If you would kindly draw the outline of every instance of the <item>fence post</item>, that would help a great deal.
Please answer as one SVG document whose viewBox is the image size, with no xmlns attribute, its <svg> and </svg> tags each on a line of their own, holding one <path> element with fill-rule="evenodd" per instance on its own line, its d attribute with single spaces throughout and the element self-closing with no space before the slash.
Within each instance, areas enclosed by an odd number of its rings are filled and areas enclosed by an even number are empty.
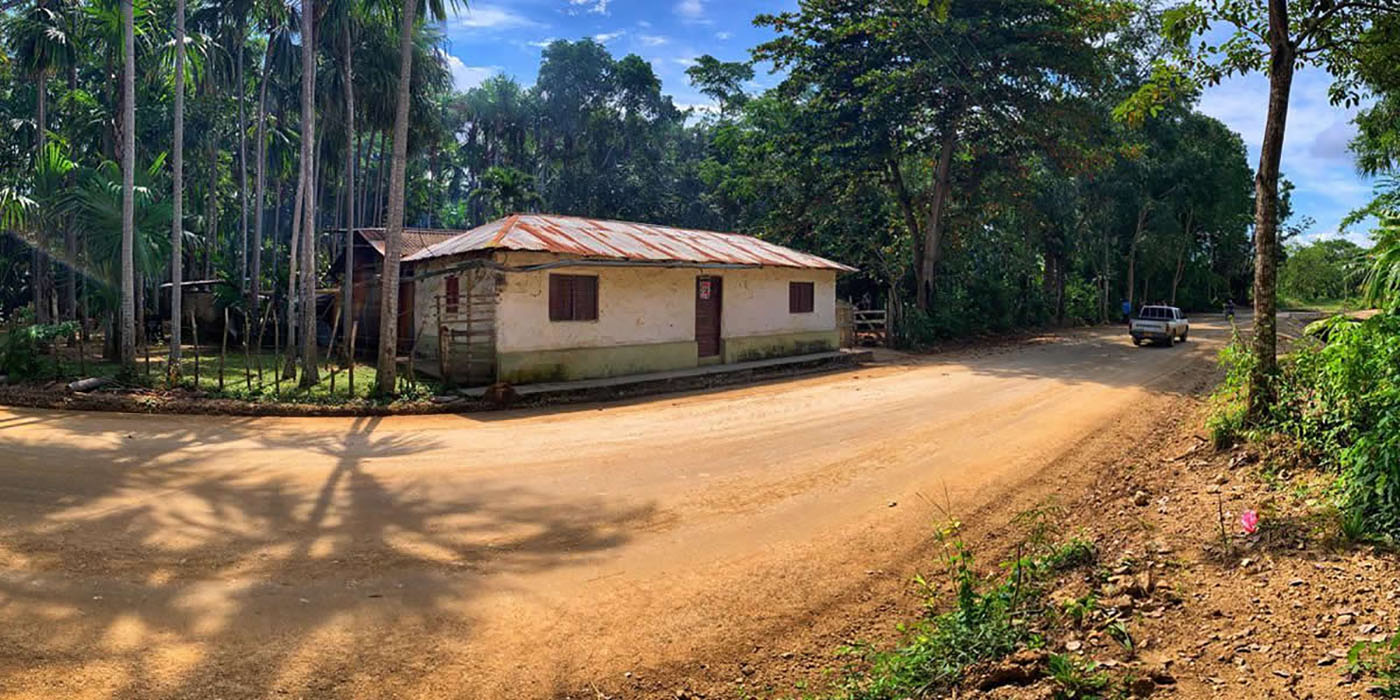
<svg viewBox="0 0 1400 700">
<path fill-rule="evenodd" d="M 222 334 L 220 355 L 218 369 L 218 390 L 222 394 L 225 388 L 225 370 L 229 320 L 229 312 L 227 306 L 224 310 L 223 319 L 224 320 Z"/>
<path fill-rule="evenodd" d="M 194 311 L 192 309 L 189 314 L 191 322 L 191 334 L 193 342 L 194 360 L 194 391 L 200 391 L 200 347 L 197 329 L 197 323 Z"/>
</svg>

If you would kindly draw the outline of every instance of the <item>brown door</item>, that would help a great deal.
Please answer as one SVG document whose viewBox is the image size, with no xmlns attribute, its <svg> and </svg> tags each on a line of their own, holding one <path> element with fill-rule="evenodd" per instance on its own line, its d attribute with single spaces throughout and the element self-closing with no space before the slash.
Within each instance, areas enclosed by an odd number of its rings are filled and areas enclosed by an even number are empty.
<svg viewBox="0 0 1400 700">
<path fill-rule="evenodd" d="M 713 276 L 702 276 L 697 278 L 696 293 L 696 337 L 699 358 L 715 357 L 720 354 L 722 294 L 722 278 Z"/>
</svg>

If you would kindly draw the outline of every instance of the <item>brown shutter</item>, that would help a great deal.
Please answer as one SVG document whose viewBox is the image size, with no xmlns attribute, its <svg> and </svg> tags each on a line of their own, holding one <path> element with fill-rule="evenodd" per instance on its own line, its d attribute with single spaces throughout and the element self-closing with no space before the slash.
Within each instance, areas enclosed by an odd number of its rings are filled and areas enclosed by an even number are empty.
<svg viewBox="0 0 1400 700">
<path fill-rule="evenodd" d="M 573 281 L 573 320 L 580 321 L 593 321 L 598 319 L 598 297 L 597 292 L 598 278 L 594 276 L 574 276 Z"/>
<path fill-rule="evenodd" d="M 572 302 L 569 283 L 567 276 L 550 274 L 549 279 L 549 320 L 554 321 L 564 321 L 571 320 L 572 312 Z"/>
<path fill-rule="evenodd" d="M 814 282 L 790 282 L 789 287 L 789 313 L 810 313 L 814 311 Z"/>
</svg>

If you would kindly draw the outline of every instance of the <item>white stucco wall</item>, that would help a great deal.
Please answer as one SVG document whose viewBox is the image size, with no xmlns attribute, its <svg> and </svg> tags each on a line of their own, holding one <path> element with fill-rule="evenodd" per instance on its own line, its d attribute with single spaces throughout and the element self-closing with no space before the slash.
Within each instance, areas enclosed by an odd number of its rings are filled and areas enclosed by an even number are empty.
<svg viewBox="0 0 1400 700">
<path fill-rule="evenodd" d="M 835 330 L 835 271 L 782 268 L 742 269 L 713 269 L 641 267 L 567 267 L 528 273 L 507 273 L 496 277 L 496 351 L 502 353 L 579 348 L 595 348 L 695 341 L 695 279 L 700 276 L 717 276 L 723 278 L 722 337 L 735 338 Z M 550 322 L 548 315 L 548 275 L 552 274 L 597 275 L 599 312 L 597 321 Z M 444 276 L 423 278 L 415 288 L 415 328 L 421 329 L 420 354 L 432 356 L 436 353 L 435 298 L 444 293 Z M 788 313 L 788 283 L 794 281 L 814 282 L 814 312 L 798 314 Z M 528 252 L 498 252 L 494 260 L 506 265 L 521 266 L 558 260 L 554 255 Z M 419 263 L 418 270 L 425 271 L 459 263 L 455 258 Z M 468 293 L 465 278 L 461 292 Z"/>
<path fill-rule="evenodd" d="M 836 329 L 835 310 L 835 271 L 782 268 L 762 268 L 719 271 L 723 279 L 722 335 L 726 338 L 832 330 Z M 789 314 L 789 282 L 814 282 L 814 309 L 812 313 Z"/>
<path fill-rule="evenodd" d="M 695 270 L 660 268 L 570 267 L 547 271 L 506 274 L 504 282 L 498 289 L 497 352 L 602 347 L 690 341 L 694 339 L 694 288 Z M 550 321 L 548 313 L 548 275 L 554 273 L 598 276 L 598 319 L 594 321 Z M 552 255 L 522 252 L 498 253 L 499 261 L 511 266 L 537 264 L 557 259 Z"/>
</svg>

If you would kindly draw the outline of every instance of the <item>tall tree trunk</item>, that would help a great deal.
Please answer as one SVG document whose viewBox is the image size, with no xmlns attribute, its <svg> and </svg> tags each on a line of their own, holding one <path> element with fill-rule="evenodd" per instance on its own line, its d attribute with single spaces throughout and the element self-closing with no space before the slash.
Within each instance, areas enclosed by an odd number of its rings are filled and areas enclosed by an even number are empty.
<svg viewBox="0 0 1400 700">
<path fill-rule="evenodd" d="M 1176 306 L 1179 287 L 1184 275 L 1184 268 L 1186 253 L 1193 239 L 1192 229 L 1194 214 L 1194 208 L 1189 208 L 1187 214 L 1186 223 L 1178 253 L 1178 257 L 1171 288 L 1171 305 Z"/>
<path fill-rule="evenodd" d="M 286 322 L 287 340 L 285 344 L 286 352 L 286 360 L 283 372 L 284 379 L 294 379 L 297 354 L 296 333 L 299 327 L 297 312 L 299 301 L 298 289 L 299 277 L 299 254 L 301 239 L 302 218 L 301 214 L 304 207 L 306 181 L 305 172 L 299 174 L 292 212 L 291 230 L 289 238 L 289 259 L 287 290 L 287 307 Z M 302 170 L 307 166 L 301 165 Z"/>
<path fill-rule="evenodd" d="M 269 41 L 265 52 L 260 79 L 257 118 L 255 162 L 255 191 L 252 209 L 254 213 L 254 231 L 251 251 L 249 308 L 255 316 L 260 306 L 264 227 L 266 217 L 265 204 L 266 170 L 266 112 L 271 55 L 273 42 Z"/>
<path fill-rule="evenodd" d="M 46 223 L 50 218 L 50 212 L 45 211 L 39 217 L 40 226 L 35 234 L 36 238 L 31 258 L 31 282 L 36 322 L 40 324 L 50 324 L 49 277 L 51 273 L 49 257 L 44 250 L 49 233 Z M 36 144 L 35 161 L 36 167 L 43 161 L 47 140 L 47 69 L 42 69 L 35 74 L 36 106 Z"/>
<path fill-rule="evenodd" d="M 1251 417 L 1258 418 L 1272 401 L 1274 395 L 1273 378 L 1277 368 L 1276 343 L 1276 273 L 1278 249 L 1278 181 L 1281 157 L 1285 136 L 1288 106 L 1295 67 L 1296 49 L 1289 35 L 1288 0 L 1268 0 L 1269 20 L 1268 38 L 1271 49 L 1269 80 L 1268 110 L 1255 184 L 1255 212 L 1254 241 L 1255 245 L 1253 365 L 1249 381 L 1248 412 Z"/>
<path fill-rule="evenodd" d="M 216 146 L 214 133 L 205 134 L 208 141 L 208 157 L 209 177 L 206 198 L 206 234 L 205 257 L 203 271 L 203 279 L 211 279 L 215 276 L 214 263 L 215 255 L 219 245 L 219 219 L 217 194 L 218 180 L 218 151 Z"/>
<path fill-rule="evenodd" d="M 186 0 L 176 0 L 176 61 L 175 65 L 173 135 L 171 255 L 171 290 L 170 315 L 171 325 L 169 355 L 167 370 L 168 381 L 173 385 L 180 377 L 181 344 L 182 340 L 183 226 L 183 182 L 186 34 Z"/>
<path fill-rule="evenodd" d="M 238 156 L 240 211 L 239 262 L 239 290 L 247 299 L 248 287 L 248 215 L 246 133 L 247 129 L 245 95 L 246 89 L 244 65 L 246 37 L 246 25 L 240 20 L 237 35 L 238 44 L 237 55 L 235 98 L 238 104 Z M 250 319 L 255 312 L 256 303 L 248 303 L 244 319 Z M 250 326 L 249 320 L 245 325 L 245 332 Z"/>
<path fill-rule="evenodd" d="M 77 318 L 77 294 L 78 236 L 76 218 L 76 214 L 69 216 L 64 235 L 65 275 L 62 310 L 63 320 L 70 321 Z M 68 68 L 68 90 L 70 95 L 77 91 L 77 62 L 71 62 Z M 70 191 L 76 189 L 76 169 L 71 169 L 68 174 L 67 180 Z"/>
<path fill-rule="evenodd" d="M 1126 293 L 1130 308 L 1136 308 L 1134 301 L 1134 294 L 1136 251 L 1143 234 L 1147 217 L 1151 206 L 1151 200 L 1146 200 L 1140 208 L 1136 225 L 1126 258 L 1127 267 Z"/>
<path fill-rule="evenodd" d="M 134 216 L 135 118 L 134 100 L 135 94 L 134 15 L 133 0 L 119 0 L 123 26 L 122 122 L 121 152 L 123 197 L 122 206 L 120 268 L 120 362 L 128 371 L 135 370 L 135 283 L 134 252 Z"/>
<path fill-rule="evenodd" d="M 923 222 L 925 229 L 917 272 L 918 288 L 916 303 L 921 310 L 929 310 L 932 299 L 937 265 L 940 259 L 943 234 L 943 222 L 949 184 L 949 178 L 953 154 L 957 144 L 956 125 L 950 125 L 941 142 L 927 219 Z"/>
<path fill-rule="evenodd" d="M 377 226 L 384 226 L 384 209 L 383 205 L 384 185 L 384 175 L 388 168 L 387 140 L 388 136 L 387 132 L 381 131 L 379 142 L 376 181 L 374 197 L 371 203 L 373 220 Z"/>
<path fill-rule="evenodd" d="M 317 193 L 315 181 L 316 175 L 315 149 L 317 145 L 315 117 L 315 1 L 304 2 L 301 17 L 301 51 L 302 67 L 301 90 L 301 155 L 305 193 L 302 220 L 301 259 L 298 274 L 302 280 L 300 325 L 301 361 L 303 372 L 299 385 L 304 388 L 314 386 L 319 380 L 316 358 L 315 315 L 314 229 Z"/>
<path fill-rule="evenodd" d="M 344 268 L 342 278 L 341 307 L 341 325 L 343 337 L 343 353 L 347 367 L 353 369 L 354 359 L 352 355 L 353 340 L 352 335 L 354 327 L 352 320 L 354 285 L 353 275 L 354 267 L 353 253 L 355 221 L 355 178 L 356 162 L 354 89 L 353 84 L 352 38 L 349 22 L 345 21 L 342 26 L 343 59 L 342 66 L 342 76 L 345 92 L 346 143 L 345 148 L 345 192 L 344 196 L 345 232 L 343 247 Z"/>
<path fill-rule="evenodd" d="M 400 43 L 400 71 L 398 83 L 390 182 L 388 217 L 386 222 L 384 267 L 381 277 L 381 303 L 380 336 L 377 381 L 379 393 L 387 395 L 394 393 L 396 386 L 396 363 L 399 269 L 401 258 L 401 241 L 405 204 L 406 150 L 408 133 L 413 43 L 417 2 L 403 3 L 403 13 Z"/>
</svg>

